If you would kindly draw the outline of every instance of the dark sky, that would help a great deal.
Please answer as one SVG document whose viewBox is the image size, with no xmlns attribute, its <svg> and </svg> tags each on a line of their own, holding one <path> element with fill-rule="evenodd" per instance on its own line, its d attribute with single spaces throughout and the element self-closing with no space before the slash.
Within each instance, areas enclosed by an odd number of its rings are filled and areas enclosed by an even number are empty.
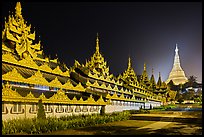
<svg viewBox="0 0 204 137">
<path fill-rule="evenodd" d="M 127 67 L 128 56 L 132 57 L 133 67 L 137 75 L 143 72 L 143 64 L 146 62 L 148 74 L 151 76 L 151 69 L 154 68 L 154 74 L 157 82 L 158 78 L 158 73 L 161 71 L 162 81 L 166 80 L 172 68 L 173 64 L 175 46 L 176 42 L 178 45 L 181 65 L 187 77 L 192 75 L 196 76 L 198 81 L 202 81 L 202 2 L 176 2 L 172 3 L 168 2 L 143 2 L 123 2 L 119 3 L 103 2 L 76 2 L 21 2 L 23 16 L 25 20 L 35 28 L 37 36 L 40 36 L 41 41 L 45 54 L 50 55 L 54 58 L 56 54 L 57 54 L 60 61 L 66 63 L 68 67 L 72 67 L 75 59 L 84 64 L 86 59 L 90 59 L 95 50 L 95 43 L 96 33 L 99 32 L 100 42 L 100 50 L 105 59 L 110 67 L 110 73 L 117 75 L 123 72 Z M 8 17 L 9 11 L 14 12 L 16 3 L 14 2 L 4 2 L 2 7 L 3 23 L 4 21 L 4 17 Z"/>
</svg>

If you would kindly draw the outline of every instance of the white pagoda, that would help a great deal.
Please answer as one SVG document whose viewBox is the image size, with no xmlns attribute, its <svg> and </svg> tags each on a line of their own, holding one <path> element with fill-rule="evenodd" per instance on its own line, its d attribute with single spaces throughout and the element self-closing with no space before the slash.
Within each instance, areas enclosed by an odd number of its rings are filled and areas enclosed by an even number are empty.
<svg viewBox="0 0 204 137">
<path fill-rule="evenodd" d="M 167 80 L 166 79 L 166 83 L 169 83 L 171 79 L 173 81 L 175 85 L 183 84 L 187 82 L 188 80 L 186 77 L 184 72 L 180 65 L 180 61 L 179 57 L 177 43 L 176 45 L 175 54 L 173 67 L 171 71 Z"/>
</svg>

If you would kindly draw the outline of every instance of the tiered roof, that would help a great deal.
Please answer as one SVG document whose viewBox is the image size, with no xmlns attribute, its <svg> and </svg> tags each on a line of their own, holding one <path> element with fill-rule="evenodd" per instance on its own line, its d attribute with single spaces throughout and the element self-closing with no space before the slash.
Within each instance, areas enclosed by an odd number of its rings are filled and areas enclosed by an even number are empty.
<svg viewBox="0 0 204 137">
<path fill-rule="evenodd" d="M 99 92 L 101 96 L 101 94 L 105 92 L 105 97 L 111 99 L 124 100 L 135 101 L 139 97 L 143 99 L 151 94 L 147 95 L 145 92 L 150 90 L 154 91 L 155 86 L 155 82 L 153 74 L 149 81 L 148 76 L 146 69 L 146 64 L 144 64 L 144 70 L 141 77 L 140 81 L 137 80 L 136 74 L 132 66 L 132 62 L 129 56 L 128 61 L 127 69 L 116 79 L 109 71 L 109 66 L 100 52 L 99 40 L 99 36 L 97 33 L 96 42 L 96 48 L 95 52 L 91 58 L 85 64 L 81 64 L 76 60 L 74 66 L 69 69 L 67 67 L 64 63 L 59 62 L 58 58 L 52 60 L 46 56 L 43 52 L 41 42 L 36 43 L 35 30 L 33 33 L 31 30 L 31 25 L 28 26 L 21 13 L 21 6 L 19 1 L 16 5 L 16 10 L 15 14 L 10 16 L 7 22 L 5 22 L 5 27 L 2 32 L 2 77 L 3 81 L 8 81 L 22 83 L 27 84 L 31 86 L 39 85 L 47 87 L 57 88 L 66 91 L 74 91 L 78 93 L 83 96 L 87 93 L 95 93 Z M 156 90 L 165 90 L 166 85 L 161 82 L 160 75 L 158 82 L 156 86 Z M 53 97 L 49 99 L 55 98 L 51 93 L 48 97 Z M 23 90 L 16 88 L 19 93 Z M 60 91 L 58 95 L 63 95 Z M 26 92 L 26 88 L 20 88 L 25 90 Z"/>
<path fill-rule="evenodd" d="M 132 66 L 131 58 L 129 56 L 128 61 L 127 69 L 122 73 L 122 74 L 118 76 L 118 79 L 120 79 L 126 84 L 131 84 L 136 86 L 137 85 L 138 85 L 137 77 L 135 72 Z"/>
</svg>

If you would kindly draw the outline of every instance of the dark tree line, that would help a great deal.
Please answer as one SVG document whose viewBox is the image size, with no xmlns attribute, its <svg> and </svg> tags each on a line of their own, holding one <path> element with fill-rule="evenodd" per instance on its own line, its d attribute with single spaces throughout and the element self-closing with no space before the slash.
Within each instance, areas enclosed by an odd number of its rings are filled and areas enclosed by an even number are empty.
<svg viewBox="0 0 204 137">
<path fill-rule="evenodd" d="M 177 91 L 177 93 L 175 99 L 177 101 L 181 103 L 182 102 L 185 100 L 194 100 L 198 102 L 201 102 L 202 100 L 202 90 L 200 89 L 199 88 L 197 92 L 195 92 L 195 90 L 193 88 L 198 88 L 203 86 L 201 84 L 197 82 L 197 77 L 193 76 L 189 76 L 188 80 L 189 81 L 183 84 L 175 85 L 172 80 L 167 84 L 170 89 L 170 90 Z M 193 87 L 187 91 L 186 88 L 191 88 L 189 87 Z"/>
</svg>

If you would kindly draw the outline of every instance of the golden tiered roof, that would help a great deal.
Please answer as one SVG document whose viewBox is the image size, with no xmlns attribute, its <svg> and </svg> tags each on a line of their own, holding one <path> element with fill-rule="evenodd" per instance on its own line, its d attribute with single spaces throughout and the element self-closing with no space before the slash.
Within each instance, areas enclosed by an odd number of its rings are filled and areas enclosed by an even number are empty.
<svg viewBox="0 0 204 137">
<path fill-rule="evenodd" d="M 144 69 L 142 74 L 140 78 L 140 83 L 146 86 L 149 86 L 150 85 L 147 72 L 146 69 L 146 63 L 144 63 Z"/>
<path fill-rule="evenodd" d="M 150 80 L 150 84 L 149 89 L 153 91 L 157 90 L 156 89 L 156 84 L 155 79 L 153 73 L 153 67 L 152 69 L 152 74 Z"/>
<path fill-rule="evenodd" d="M 35 30 L 32 34 L 31 29 L 31 25 L 28 26 L 26 23 L 27 23 L 24 19 L 21 13 L 21 6 L 20 2 L 17 2 L 16 6 L 15 10 L 16 9 L 15 15 L 9 15 L 8 22 L 5 23 L 5 28 L 2 32 L 3 48 L 9 51 L 8 48 L 13 49 L 12 53 L 15 53 L 15 51 L 20 59 L 27 58 L 25 57 L 30 56 L 35 59 L 36 57 L 37 59 L 38 55 L 42 55 L 42 53 L 40 41 L 39 42 L 34 44 L 35 38 Z M 7 41 L 9 42 L 6 42 Z"/>
<path fill-rule="evenodd" d="M 21 9 L 22 10 L 20 2 L 17 2 L 15 9 L 15 15 L 9 15 L 8 21 L 5 20 L 5 27 L 2 32 L 2 78 L 4 81 L 8 81 L 24 83 L 33 85 L 39 85 L 44 86 L 61 88 L 66 90 L 85 91 L 85 88 L 80 84 L 82 83 L 77 83 L 70 79 L 70 73 L 68 67 L 63 63 L 59 63 L 57 58 L 55 59 L 51 59 L 45 56 L 44 56 L 42 48 L 41 42 L 35 43 L 36 40 L 35 31 L 33 33 L 31 30 L 31 25 L 28 26 L 22 15 Z"/>
<path fill-rule="evenodd" d="M 108 68 L 107 63 L 104 58 L 100 52 L 99 47 L 99 37 L 97 32 L 96 43 L 96 50 L 95 52 L 89 61 L 86 62 L 85 67 L 89 68 L 89 70 L 90 70 L 94 73 L 99 75 L 108 76 L 109 76 L 109 66 Z"/>
<path fill-rule="evenodd" d="M 131 84 L 136 86 L 138 83 L 136 74 L 132 66 L 131 59 L 129 56 L 128 61 L 128 66 L 126 70 L 121 74 L 123 75 L 119 75 L 118 78 L 119 79 L 121 79 L 128 84 Z"/>
<path fill-rule="evenodd" d="M 149 82 L 148 77 L 146 70 L 146 63 L 144 66 L 144 70 L 141 81 L 146 84 L 146 86 L 138 82 L 136 74 L 132 66 L 132 62 L 129 56 L 127 69 L 116 79 L 113 75 L 109 73 L 109 66 L 100 52 L 99 39 L 98 33 L 96 39 L 96 48 L 95 52 L 91 58 L 85 64 L 81 64 L 77 61 L 75 61 L 74 66 L 69 69 L 67 67 L 64 63 L 60 63 L 57 58 L 55 59 L 51 59 L 47 57 L 43 53 L 41 42 L 35 43 L 36 40 L 35 31 L 31 32 L 31 25 L 28 26 L 22 15 L 20 2 L 17 2 L 15 15 L 9 15 L 9 18 L 7 22 L 5 22 L 5 27 L 2 32 L 2 77 L 3 81 L 8 82 L 6 81 L 22 83 L 30 85 L 38 85 L 50 87 L 58 89 L 56 94 L 52 94 L 45 92 L 46 95 L 42 94 L 37 96 L 31 95 L 36 91 L 29 92 L 25 89 L 21 88 L 20 90 L 16 87 L 17 90 L 13 92 L 13 89 L 3 86 L 4 91 L 5 92 L 1 94 L 5 96 L 3 100 L 7 100 L 9 98 L 6 94 L 15 94 L 16 98 L 18 96 L 19 100 L 28 100 L 30 99 L 35 102 L 38 98 L 43 98 L 45 102 L 52 102 L 63 103 L 78 102 L 86 103 L 87 101 L 84 102 L 82 98 L 77 101 L 74 97 L 71 101 L 63 91 L 74 91 L 78 93 L 82 96 L 82 92 L 88 92 L 94 88 L 92 92 L 97 93 L 99 88 L 102 91 L 106 91 L 105 97 L 108 99 L 122 100 L 139 102 L 143 102 L 143 99 L 152 96 L 150 99 L 159 101 L 160 100 L 152 97 L 156 95 L 152 93 L 147 93 L 148 88 L 146 87 Z M 102 94 L 100 94 L 100 99 L 98 103 L 104 103 L 103 101 Z M 92 96 L 86 100 L 88 100 L 88 102 L 97 103 L 92 101 Z M 124 86 L 124 81 L 129 86 L 133 88 L 128 88 Z M 29 93 L 25 96 L 22 96 L 22 91 L 25 93 Z M 109 94 L 108 91 L 114 92 L 114 94 Z M 142 98 L 142 100 L 137 100 L 138 97 Z M 19 97 L 17 93 L 21 93 Z M 164 83 L 162 87 L 165 87 Z"/>
</svg>

